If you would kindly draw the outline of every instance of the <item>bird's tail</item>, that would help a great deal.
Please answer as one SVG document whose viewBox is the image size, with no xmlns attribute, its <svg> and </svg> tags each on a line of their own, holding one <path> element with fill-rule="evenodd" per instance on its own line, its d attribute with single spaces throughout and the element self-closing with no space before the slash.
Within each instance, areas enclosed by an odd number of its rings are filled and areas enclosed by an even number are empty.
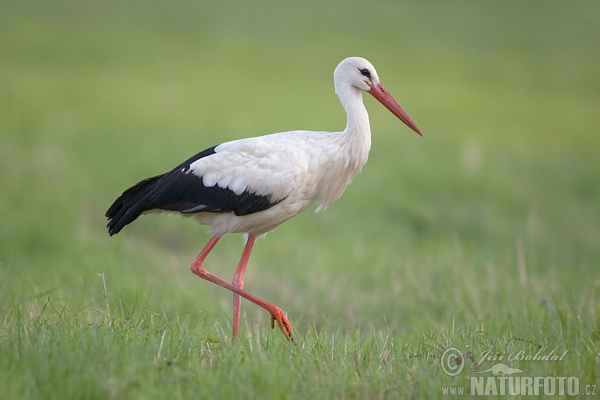
<svg viewBox="0 0 600 400">
<path fill-rule="evenodd" d="M 111 236 L 120 232 L 123 227 L 132 222 L 144 212 L 153 208 L 151 193 L 158 180 L 164 175 L 159 175 L 141 181 L 128 189 L 119 197 L 114 202 L 107 211 L 105 215 L 109 220 L 107 227 Z"/>
</svg>

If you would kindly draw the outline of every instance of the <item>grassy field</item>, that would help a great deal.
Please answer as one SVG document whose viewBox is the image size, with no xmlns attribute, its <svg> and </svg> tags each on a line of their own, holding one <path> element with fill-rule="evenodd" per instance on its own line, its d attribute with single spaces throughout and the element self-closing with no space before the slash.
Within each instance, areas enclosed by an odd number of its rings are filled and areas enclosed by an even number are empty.
<svg viewBox="0 0 600 400">
<path fill-rule="evenodd" d="M 440 398 L 448 387 L 471 389 L 471 378 L 501 361 L 529 377 L 578 377 L 580 393 L 600 392 L 600 46 L 599 4 L 585 1 L 413 2 L 303 1 L 291 6 L 266 2 L 177 2 L 5 1 L 0 12 L 0 399 L 310 398 L 329 399 Z M 248 302 L 242 303 L 241 340 L 231 344 L 231 294 L 190 274 L 189 265 L 208 239 L 207 229 L 192 221 L 164 215 L 143 218 L 109 239 L 103 212 L 128 185 L 167 170 L 202 149 L 227 140 L 293 129 L 342 130 L 346 119 L 333 90 L 332 73 L 339 60 L 352 55 L 364 56 L 376 66 L 381 80 L 427 136 L 421 139 L 371 98 L 364 98 L 372 120 L 373 142 L 369 163 L 339 201 L 319 215 L 307 211 L 258 242 L 248 266 L 245 289 L 287 311 L 299 345 L 290 345 L 279 331 L 270 329 L 268 313 Z M 230 280 L 243 247 L 241 235 L 228 235 L 217 246 L 204 265 L 214 274 Z M 441 369 L 443 351 L 453 346 L 463 353 L 463 372 L 451 377 Z M 565 355 L 557 361 L 519 359 L 516 354 L 552 354 Z M 486 359 L 491 350 L 502 360 Z"/>
</svg>

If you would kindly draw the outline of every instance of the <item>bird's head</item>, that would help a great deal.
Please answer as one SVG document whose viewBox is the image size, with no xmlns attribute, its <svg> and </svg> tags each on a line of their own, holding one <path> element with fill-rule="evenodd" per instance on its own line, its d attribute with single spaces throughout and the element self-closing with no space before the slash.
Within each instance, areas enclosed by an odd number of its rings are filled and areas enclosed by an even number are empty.
<svg viewBox="0 0 600 400">
<path fill-rule="evenodd" d="M 381 83 L 374 67 L 368 60 L 360 57 L 350 57 L 343 60 L 337 67 L 334 72 L 334 81 L 336 93 L 341 97 L 344 92 L 351 88 L 355 88 L 368 93 L 372 95 L 390 111 L 410 128 L 420 135 L 424 136 L 421 131 Z"/>
<path fill-rule="evenodd" d="M 376 71 L 372 64 L 366 59 L 358 57 L 349 57 L 342 61 L 337 67 L 334 72 L 334 80 L 336 84 L 336 93 L 341 86 L 353 86 L 363 91 L 370 91 L 373 84 L 375 82 L 379 83 L 379 79 Z"/>
</svg>

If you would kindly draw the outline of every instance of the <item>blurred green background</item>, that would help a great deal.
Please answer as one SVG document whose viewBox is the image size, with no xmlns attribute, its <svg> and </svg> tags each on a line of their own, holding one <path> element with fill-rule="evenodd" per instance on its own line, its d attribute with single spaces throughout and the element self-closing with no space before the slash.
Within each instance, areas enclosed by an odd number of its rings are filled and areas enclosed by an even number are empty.
<svg viewBox="0 0 600 400">
<path fill-rule="evenodd" d="M 583 333 L 598 329 L 600 242 L 600 27 L 598 2 L 532 1 L 408 1 L 198 2 L 179 0 L 170 2 L 72 1 L 2 1 L 0 14 L 0 310 L 7 310 L 16 302 L 51 297 L 60 302 L 96 303 L 105 295 L 99 272 L 104 274 L 109 296 L 130 299 L 146 296 L 148 308 L 167 314 L 189 313 L 207 324 L 230 319 L 231 294 L 194 277 L 187 268 L 209 237 L 194 221 L 162 215 L 142 218 L 115 237 L 107 236 L 104 211 L 125 188 L 144 178 L 164 172 L 195 153 L 223 141 L 295 129 L 336 131 L 344 129 L 345 115 L 333 91 L 332 73 L 338 62 L 351 55 L 370 59 L 384 84 L 426 135 L 420 139 L 371 98 L 364 98 L 371 117 L 373 143 L 369 162 L 340 200 L 323 213 L 304 212 L 257 243 L 246 276 L 246 290 L 282 307 L 300 333 L 313 325 L 344 330 L 375 328 L 415 335 L 450 323 L 501 327 L 506 319 L 535 336 L 530 322 L 547 310 L 564 309 L 580 320 Z M 243 247 L 239 234 L 224 238 L 205 263 L 209 271 L 230 280 Z M 267 329 L 267 314 L 246 302 L 242 314 Z"/>
</svg>

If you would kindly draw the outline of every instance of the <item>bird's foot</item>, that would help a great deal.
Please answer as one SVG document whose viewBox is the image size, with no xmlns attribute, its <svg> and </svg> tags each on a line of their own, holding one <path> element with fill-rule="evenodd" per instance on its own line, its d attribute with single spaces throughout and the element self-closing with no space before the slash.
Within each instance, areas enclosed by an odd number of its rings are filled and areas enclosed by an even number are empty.
<svg viewBox="0 0 600 400">
<path fill-rule="evenodd" d="M 275 326 L 275 321 L 277 321 L 279 327 L 287 339 L 292 341 L 295 345 L 295 343 L 292 330 L 291 325 L 289 321 L 282 310 L 276 306 L 270 311 L 271 315 L 271 320 L 272 330 Z"/>
</svg>

